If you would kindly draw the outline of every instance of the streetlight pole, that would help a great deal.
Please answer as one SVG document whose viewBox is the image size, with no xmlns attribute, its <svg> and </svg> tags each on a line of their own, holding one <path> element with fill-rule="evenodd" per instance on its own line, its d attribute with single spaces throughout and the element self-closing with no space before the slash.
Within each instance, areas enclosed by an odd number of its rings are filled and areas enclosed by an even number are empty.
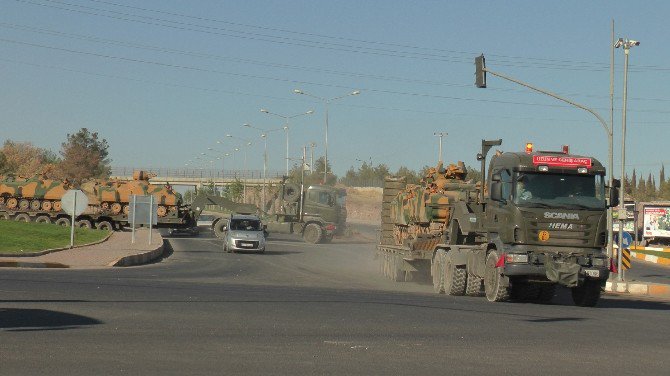
<svg viewBox="0 0 670 376">
<path fill-rule="evenodd" d="M 311 154 L 310 155 L 310 175 L 313 174 L 314 170 L 313 171 L 314 161 L 314 148 L 316 147 L 316 143 L 315 142 L 311 142 L 310 145 Z"/>
<path fill-rule="evenodd" d="M 348 96 L 359 95 L 361 91 L 356 90 L 348 94 L 342 96 L 331 98 L 324 98 L 316 96 L 299 89 L 294 89 L 294 93 L 311 97 L 320 100 L 324 104 L 325 110 L 325 133 L 324 156 L 324 185 L 327 181 L 328 165 L 328 139 L 329 117 L 329 104 L 334 101 L 348 97 Z"/>
<path fill-rule="evenodd" d="M 253 126 L 247 123 L 242 126 L 257 130 L 262 132 L 260 136 L 264 141 L 264 151 L 263 174 L 263 178 L 262 201 L 261 205 L 264 213 L 266 209 L 265 207 L 266 203 L 266 192 L 267 166 L 269 162 L 268 160 L 267 145 L 267 141 L 268 133 L 281 130 L 284 128 L 277 128 L 268 130 L 261 128 Z"/>
<path fill-rule="evenodd" d="M 443 137 L 449 134 L 445 132 L 434 132 L 434 136 L 440 137 L 439 138 L 439 146 L 438 163 L 443 161 L 442 156 L 442 145 Z"/>
<path fill-rule="evenodd" d="M 624 67 L 623 90 L 622 121 L 621 161 L 621 196 L 619 206 L 618 220 L 619 224 L 618 255 L 618 280 L 622 282 L 624 272 L 622 268 L 622 260 L 624 224 L 625 219 L 627 219 L 627 214 L 625 208 L 625 153 L 627 100 L 627 80 L 628 70 L 629 50 L 634 46 L 639 46 L 641 42 L 632 40 L 619 38 L 613 47 L 618 48 L 622 47 L 624 51 Z"/>
<path fill-rule="evenodd" d="M 244 163 L 243 168 L 244 172 L 243 181 L 243 202 L 246 203 L 246 183 L 248 171 L 247 170 L 247 151 L 248 147 L 252 145 L 253 143 L 249 140 L 233 136 L 231 134 L 227 134 L 226 137 L 229 138 L 240 140 L 245 142 L 244 147 Z"/>
<path fill-rule="evenodd" d="M 289 115 L 283 115 L 276 113 L 271 112 L 266 109 L 260 109 L 260 111 L 264 113 L 282 118 L 285 120 L 285 124 L 283 128 L 286 133 L 286 177 L 289 173 L 289 138 L 288 134 L 289 128 L 289 120 L 296 117 L 306 115 L 313 114 L 314 112 L 313 110 L 309 110 L 303 113 L 287 116 Z"/>
</svg>

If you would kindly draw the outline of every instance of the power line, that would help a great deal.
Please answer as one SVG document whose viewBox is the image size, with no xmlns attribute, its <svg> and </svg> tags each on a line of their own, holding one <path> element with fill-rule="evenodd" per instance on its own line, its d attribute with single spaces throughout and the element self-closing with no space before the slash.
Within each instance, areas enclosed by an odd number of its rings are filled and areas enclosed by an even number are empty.
<svg viewBox="0 0 670 376">
<path fill-rule="evenodd" d="M 473 54 L 467 57 L 456 57 L 445 55 L 402 51 L 349 45 L 345 44 L 293 38 L 201 25 L 127 13 L 103 9 L 53 0 L 43 0 L 52 4 L 43 4 L 28 0 L 14 0 L 22 3 L 96 16 L 186 31 L 198 32 L 230 37 L 305 47 L 382 56 L 471 64 Z M 531 67 L 541 69 L 604 71 L 608 70 L 608 64 L 583 62 L 571 62 L 565 65 L 566 60 L 554 60 L 560 63 L 546 63 L 552 59 L 524 58 L 527 62 L 522 64 L 504 59 L 495 63 L 500 66 L 517 67 Z M 232 24 L 228 22 L 153 10 L 99 1 L 95 2 L 123 7 L 201 20 Z M 427 48 L 379 42 L 356 40 L 363 43 L 384 45 L 405 46 L 405 48 L 428 50 Z M 670 71 L 670 68 L 650 67 L 654 69 Z M 451 53 L 464 54 L 471 53 L 451 51 Z M 529 63 L 533 60 L 544 63 Z M 264 28 L 277 31 L 281 29 Z M 135 18 L 145 19 L 150 21 L 143 21 Z M 327 37 L 333 39 L 341 39 L 336 37 Z M 111 14 L 103 14 L 97 12 L 105 12 Z M 324 37 L 317 34 L 310 35 Z M 504 57 L 504 55 L 490 55 Z M 262 29 L 264 27 L 254 26 Z M 67 8 L 75 7 L 80 9 Z M 245 24 L 235 24 L 240 26 Z M 310 33 L 300 33 L 309 35 Z"/>
</svg>

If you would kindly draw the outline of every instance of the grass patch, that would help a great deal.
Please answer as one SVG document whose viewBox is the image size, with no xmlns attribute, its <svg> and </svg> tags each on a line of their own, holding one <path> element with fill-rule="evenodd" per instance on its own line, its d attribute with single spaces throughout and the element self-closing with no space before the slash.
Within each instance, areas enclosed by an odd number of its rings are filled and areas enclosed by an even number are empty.
<svg viewBox="0 0 670 376">
<path fill-rule="evenodd" d="M 631 251 L 636 252 L 642 254 L 657 256 L 663 258 L 670 259 L 670 252 L 657 251 L 647 250 L 633 250 Z"/>
<path fill-rule="evenodd" d="M 0 253 L 28 254 L 49 249 L 69 247 L 70 243 L 70 233 L 71 229 L 68 227 L 62 227 L 54 224 L 34 223 L 27 223 L 21 222 L 0 220 Z M 110 232 L 106 231 L 93 229 L 75 228 L 75 245 L 80 245 L 99 241 L 105 238 Z"/>
</svg>

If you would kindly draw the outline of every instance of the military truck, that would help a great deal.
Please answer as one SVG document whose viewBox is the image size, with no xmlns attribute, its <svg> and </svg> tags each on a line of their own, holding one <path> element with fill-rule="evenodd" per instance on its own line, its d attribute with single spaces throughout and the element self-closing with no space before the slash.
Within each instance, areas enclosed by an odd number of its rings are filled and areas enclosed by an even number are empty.
<svg viewBox="0 0 670 376">
<path fill-rule="evenodd" d="M 559 152 L 534 150 L 531 143 L 521 152 L 496 152 L 481 183 L 467 181 L 467 172 L 462 162 L 444 168 L 441 162 L 427 173 L 420 185 L 406 185 L 401 178 L 387 178 L 383 192 L 381 237 L 377 250 L 381 273 L 396 281 L 408 281 L 419 275 L 429 276 L 437 293 L 474 296 L 485 295 L 489 301 L 526 300 L 549 302 L 554 295 L 556 286 L 561 285 L 571 288 L 573 301 L 580 306 L 595 306 L 612 266 L 605 249 L 607 239 L 606 208 L 618 204 L 618 187 L 609 187 L 609 205 L 606 200 L 605 169 L 595 158 L 569 154 L 567 145 Z M 484 173 L 486 156 L 491 148 L 502 144 L 502 140 L 482 141 L 482 150 L 477 156 Z"/>
<path fill-rule="evenodd" d="M 211 228 L 218 237 L 222 236 L 224 227 L 232 214 L 255 214 L 261 217 L 268 233 L 299 234 L 306 242 L 314 244 L 330 242 L 335 235 L 342 234 L 346 227 L 346 218 L 347 214 L 345 204 L 346 191 L 323 185 L 312 185 L 305 189 L 299 185 L 287 182 L 283 182 L 271 195 L 270 199 L 264 205 L 263 210 L 251 204 L 240 204 L 219 196 L 198 196 L 191 205 L 196 215 L 205 214 L 216 216 Z"/>
</svg>

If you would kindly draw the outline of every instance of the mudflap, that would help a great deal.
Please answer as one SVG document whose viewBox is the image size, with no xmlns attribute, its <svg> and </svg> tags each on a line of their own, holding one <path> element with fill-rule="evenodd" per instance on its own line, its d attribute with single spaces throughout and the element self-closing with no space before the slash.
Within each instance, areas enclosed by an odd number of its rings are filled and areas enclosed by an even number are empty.
<svg viewBox="0 0 670 376">
<path fill-rule="evenodd" d="M 546 276 L 549 281 L 554 282 L 569 288 L 576 287 L 579 285 L 579 274 L 581 267 L 580 265 L 569 260 L 564 261 L 562 260 L 555 260 L 550 254 L 545 254 L 545 264 Z"/>
</svg>

